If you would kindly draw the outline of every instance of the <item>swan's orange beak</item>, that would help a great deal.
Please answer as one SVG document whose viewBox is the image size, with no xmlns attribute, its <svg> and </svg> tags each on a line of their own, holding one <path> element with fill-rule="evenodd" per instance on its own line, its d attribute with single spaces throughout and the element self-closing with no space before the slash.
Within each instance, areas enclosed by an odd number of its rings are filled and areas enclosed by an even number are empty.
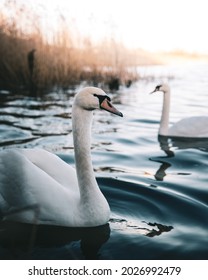
<svg viewBox="0 0 208 280">
<path fill-rule="evenodd" d="M 117 115 L 121 117 L 123 117 L 123 114 L 116 109 L 107 98 L 105 98 L 100 105 L 100 109 L 101 108 L 107 111 Z"/>
</svg>

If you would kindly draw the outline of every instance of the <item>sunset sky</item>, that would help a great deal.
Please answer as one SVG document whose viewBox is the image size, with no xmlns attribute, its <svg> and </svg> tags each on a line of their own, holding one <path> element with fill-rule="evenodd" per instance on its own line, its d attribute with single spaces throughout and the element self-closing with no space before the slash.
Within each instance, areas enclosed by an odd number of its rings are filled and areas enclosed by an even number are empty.
<svg viewBox="0 0 208 280">
<path fill-rule="evenodd" d="M 36 11 L 39 15 L 46 30 L 55 29 L 58 22 L 58 17 L 60 23 L 60 15 L 67 21 L 72 21 L 81 34 L 88 35 L 97 40 L 106 36 L 112 36 L 116 39 L 122 41 L 127 47 L 137 47 L 152 51 L 168 51 L 178 49 L 191 52 L 208 53 L 207 29 L 208 25 L 207 6 L 207 0 L 113 0 L 44 0 L 17 0 L 16 3 L 23 3 Z M 7 0 L 0 0 L 0 6 Z"/>
</svg>

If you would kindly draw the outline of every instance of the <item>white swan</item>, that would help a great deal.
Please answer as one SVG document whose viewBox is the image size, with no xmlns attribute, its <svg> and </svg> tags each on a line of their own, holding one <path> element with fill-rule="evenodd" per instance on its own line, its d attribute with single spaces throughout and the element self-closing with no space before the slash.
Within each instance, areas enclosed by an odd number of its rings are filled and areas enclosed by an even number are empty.
<svg viewBox="0 0 208 280">
<path fill-rule="evenodd" d="M 34 219 L 34 209 L 22 211 L 15 211 L 23 209 L 28 206 L 37 205 L 39 209 L 38 219 L 37 224 L 47 224 L 74 227 L 86 227 L 102 225 L 108 223 L 110 212 L 109 206 L 98 186 L 94 175 L 90 151 L 91 139 L 91 126 L 93 110 L 101 108 L 117 115 L 122 116 L 122 114 L 111 104 L 110 99 L 105 92 L 98 88 L 92 87 L 86 87 L 79 92 L 75 97 L 72 110 L 73 135 L 75 156 L 76 170 L 63 161 L 57 156 L 47 151 L 40 149 L 11 149 L 0 151 L 0 214 L 7 219 L 28 223 L 33 223 Z M 4 215 L 12 212 L 17 212 L 12 215 Z"/>
<path fill-rule="evenodd" d="M 160 123 L 159 132 L 158 134 L 162 136 L 188 137 L 195 138 L 204 138 L 208 137 L 208 116 L 195 116 L 187 118 L 182 119 L 173 125 L 169 128 L 169 122 L 170 100 L 170 89 L 168 85 L 166 84 L 162 84 L 157 86 L 156 87 L 152 93 L 159 91 L 162 91 L 164 94 L 163 98 L 163 102 L 162 113 Z"/>
</svg>

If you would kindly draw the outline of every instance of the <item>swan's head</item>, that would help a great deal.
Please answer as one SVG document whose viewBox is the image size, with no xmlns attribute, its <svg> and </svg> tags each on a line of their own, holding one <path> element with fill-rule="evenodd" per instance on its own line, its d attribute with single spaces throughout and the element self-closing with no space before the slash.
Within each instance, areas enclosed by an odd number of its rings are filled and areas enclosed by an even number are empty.
<svg viewBox="0 0 208 280">
<path fill-rule="evenodd" d="M 159 84 L 161 85 L 157 85 L 154 90 L 155 91 L 151 92 L 151 94 L 155 92 L 160 91 L 165 93 L 170 91 L 170 89 L 168 85 L 169 84 Z"/>
<path fill-rule="evenodd" d="M 110 97 L 101 89 L 96 87 L 85 87 L 76 94 L 74 102 L 74 105 L 78 106 L 83 109 L 86 110 L 90 111 L 96 109 L 103 109 L 107 111 L 117 115 L 123 117 L 123 114 L 120 112 L 112 105 Z"/>
</svg>

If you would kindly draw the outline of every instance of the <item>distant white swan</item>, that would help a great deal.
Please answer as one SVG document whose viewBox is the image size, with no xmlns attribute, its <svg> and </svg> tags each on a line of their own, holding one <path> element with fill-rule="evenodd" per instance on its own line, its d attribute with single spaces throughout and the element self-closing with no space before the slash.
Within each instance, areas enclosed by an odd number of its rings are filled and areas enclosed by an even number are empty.
<svg viewBox="0 0 208 280">
<path fill-rule="evenodd" d="M 168 85 L 166 84 L 162 84 L 157 86 L 156 86 L 155 90 L 152 93 L 159 91 L 162 91 L 164 94 L 163 99 L 163 103 L 161 119 L 160 123 L 159 132 L 158 134 L 162 136 L 171 136 L 199 138 L 204 138 L 208 137 L 208 116 L 195 116 L 187 118 L 182 119 L 173 125 L 169 128 L 169 122 L 170 100 L 170 89 Z"/>
<path fill-rule="evenodd" d="M 91 140 L 91 127 L 93 112 L 94 109 L 103 109 L 120 116 L 122 115 L 111 103 L 110 99 L 103 90 L 93 87 L 86 87 L 79 92 L 75 97 L 72 110 L 73 135 L 75 156 L 76 170 L 63 161 L 57 156 L 51 153 L 41 149 L 11 149 L 0 151 L 0 214 L 8 219 L 21 222 L 30 223 L 34 222 L 34 209 L 17 212 L 12 215 L 3 215 L 31 205 L 38 205 L 39 211 L 37 224 L 45 224 L 75 227 L 88 227 L 106 224 L 109 220 L 110 210 L 109 206 L 98 186 L 94 175 L 90 152 Z"/>
</svg>

